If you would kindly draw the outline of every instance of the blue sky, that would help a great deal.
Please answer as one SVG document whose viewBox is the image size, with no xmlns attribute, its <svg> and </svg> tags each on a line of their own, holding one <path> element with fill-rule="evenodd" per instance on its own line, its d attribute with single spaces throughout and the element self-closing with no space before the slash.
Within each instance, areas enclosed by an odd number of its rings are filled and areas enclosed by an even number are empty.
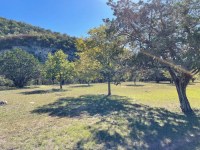
<svg viewBox="0 0 200 150">
<path fill-rule="evenodd" d="M 63 33 L 67 33 L 68 35 L 75 36 L 86 36 L 87 32 L 90 28 L 97 27 L 104 22 L 102 22 L 102 18 L 112 18 L 112 12 L 110 8 L 106 4 L 107 0 L 0 0 L 0 16 L 6 18 L 24 22 L 44 28 Z"/>
</svg>

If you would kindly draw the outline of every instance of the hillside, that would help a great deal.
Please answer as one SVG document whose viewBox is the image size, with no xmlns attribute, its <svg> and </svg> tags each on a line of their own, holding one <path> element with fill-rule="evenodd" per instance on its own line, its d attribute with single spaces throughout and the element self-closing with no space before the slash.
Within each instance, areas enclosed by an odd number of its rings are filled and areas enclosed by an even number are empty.
<svg viewBox="0 0 200 150">
<path fill-rule="evenodd" d="M 76 48 L 74 43 L 76 38 L 75 37 L 71 37 L 65 34 L 61 34 L 57 32 L 53 32 L 49 30 L 46 30 L 42 28 L 33 26 L 25 23 L 19 22 L 12 20 L 5 19 L 0 17 L 0 50 L 1 52 L 7 50 L 16 48 L 20 48 L 25 50 L 34 55 L 41 61 L 44 61 L 46 57 L 49 52 L 54 52 L 59 49 L 61 49 L 66 53 L 69 55 L 69 59 L 73 59 L 75 56 Z"/>
</svg>

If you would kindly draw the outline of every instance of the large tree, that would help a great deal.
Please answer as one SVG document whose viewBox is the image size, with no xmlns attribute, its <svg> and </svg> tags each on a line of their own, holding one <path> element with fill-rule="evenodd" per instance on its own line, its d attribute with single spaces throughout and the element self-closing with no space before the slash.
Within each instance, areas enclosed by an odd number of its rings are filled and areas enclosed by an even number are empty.
<svg viewBox="0 0 200 150">
<path fill-rule="evenodd" d="M 16 49 L 14 50 L 6 51 L 0 55 L 0 74 L 13 81 L 14 85 L 17 87 L 21 88 L 25 86 L 30 80 L 38 77 L 40 73 L 39 69 L 40 67 L 39 62 L 38 60 L 34 58 L 34 56 L 20 49 Z"/>
<path fill-rule="evenodd" d="M 195 74 L 199 73 L 200 65 L 200 42 L 200 4 L 199 0 L 159 0 L 139 1 L 137 4 L 135 1 L 127 0 L 120 0 L 117 2 L 112 1 L 114 0 L 109 0 L 108 5 L 110 5 L 113 11 L 116 18 L 111 21 L 107 20 L 106 21 L 111 24 L 111 27 L 116 30 L 116 34 L 126 36 L 126 41 L 130 48 L 137 52 L 142 53 L 151 58 L 159 62 L 163 67 L 167 68 L 176 86 L 177 91 L 179 96 L 180 106 L 183 112 L 187 113 L 192 111 L 190 104 L 186 95 L 186 88 L 189 82 Z"/>
<path fill-rule="evenodd" d="M 45 67 L 46 77 L 52 80 L 57 79 L 59 81 L 60 85 L 60 89 L 62 89 L 62 87 L 64 80 L 68 80 L 72 79 L 74 73 L 73 68 L 74 70 L 74 65 L 73 63 L 68 61 L 67 56 L 62 50 L 59 50 L 53 55 L 49 53 L 48 56 L 48 57 L 45 63 Z"/>
</svg>

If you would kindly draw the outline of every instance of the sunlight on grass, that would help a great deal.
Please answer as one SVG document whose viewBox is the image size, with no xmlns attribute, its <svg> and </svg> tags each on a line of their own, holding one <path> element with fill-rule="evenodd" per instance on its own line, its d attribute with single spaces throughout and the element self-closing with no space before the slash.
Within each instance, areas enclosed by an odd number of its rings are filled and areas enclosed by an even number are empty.
<svg viewBox="0 0 200 150">
<path fill-rule="evenodd" d="M 63 90 L 58 90 L 59 86 L 33 86 L 29 88 L 21 89 L 2 90 L 0 99 L 8 101 L 8 105 L 0 107 L 0 149 L 95 149 L 130 149 L 134 148 L 139 149 L 165 149 L 170 148 L 174 149 L 182 147 L 186 149 L 196 148 L 200 148 L 200 136 L 199 111 L 196 111 L 196 116 L 189 118 L 180 112 L 178 97 L 174 86 L 169 84 L 139 83 L 135 86 L 132 82 L 123 84 L 116 86 L 112 86 L 112 93 L 114 96 L 106 97 L 107 88 L 107 84 L 94 84 L 90 86 L 82 85 L 66 85 Z M 187 92 L 190 101 L 193 108 L 200 109 L 200 83 L 193 85 L 189 85 Z"/>
</svg>

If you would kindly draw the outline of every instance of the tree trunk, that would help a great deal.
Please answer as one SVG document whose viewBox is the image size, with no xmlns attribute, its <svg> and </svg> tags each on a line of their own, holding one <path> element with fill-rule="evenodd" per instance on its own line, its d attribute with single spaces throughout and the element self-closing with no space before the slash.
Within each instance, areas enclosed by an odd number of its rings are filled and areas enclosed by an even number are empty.
<svg viewBox="0 0 200 150">
<path fill-rule="evenodd" d="M 62 79 L 60 82 L 60 89 L 62 89 Z"/>
<path fill-rule="evenodd" d="M 54 85 L 55 84 L 55 80 L 53 78 L 52 80 L 52 84 Z"/>
<path fill-rule="evenodd" d="M 111 94 L 111 86 L 110 75 L 108 75 L 108 96 L 112 95 Z"/>
<path fill-rule="evenodd" d="M 179 82 L 175 82 L 176 88 L 178 93 L 180 104 L 180 106 L 182 110 L 182 112 L 187 113 L 192 112 L 192 110 L 190 104 L 186 95 L 186 87 L 183 83 L 182 84 L 180 80 Z"/>
<path fill-rule="evenodd" d="M 134 78 L 134 85 L 136 85 L 136 78 Z"/>
<path fill-rule="evenodd" d="M 23 88 L 25 86 L 24 79 L 18 79 L 13 81 L 15 86 L 15 87 L 19 88 Z"/>
<path fill-rule="evenodd" d="M 182 73 L 182 75 L 181 76 L 177 76 L 171 69 L 170 71 L 170 75 L 171 73 L 172 78 L 174 81 L 178 95 L 180 104 L 180 107 L 183 113 L 187 113 L 185 114 L 193 112 L 193 110 L 192 110 L 186 94 L 186 88 L 191 78 L 191 77 L 187 75 Z"/>
<path fill-rule="evenodd" d="M 156 79 L 156 83 L 159 83 L 160 81 Z"/>
<path fill-rule="evenodd" d="M 39 85 L 39 79 L 36 80 L 36 85 Z"/>
<path fill-rule="evenodd" d="M 60 89 L 62 89 L 63 81 L 62 75 L 60 73 L 59 77 L 60 75 L 59 81 L 60 79 Z"/>
</svg>

